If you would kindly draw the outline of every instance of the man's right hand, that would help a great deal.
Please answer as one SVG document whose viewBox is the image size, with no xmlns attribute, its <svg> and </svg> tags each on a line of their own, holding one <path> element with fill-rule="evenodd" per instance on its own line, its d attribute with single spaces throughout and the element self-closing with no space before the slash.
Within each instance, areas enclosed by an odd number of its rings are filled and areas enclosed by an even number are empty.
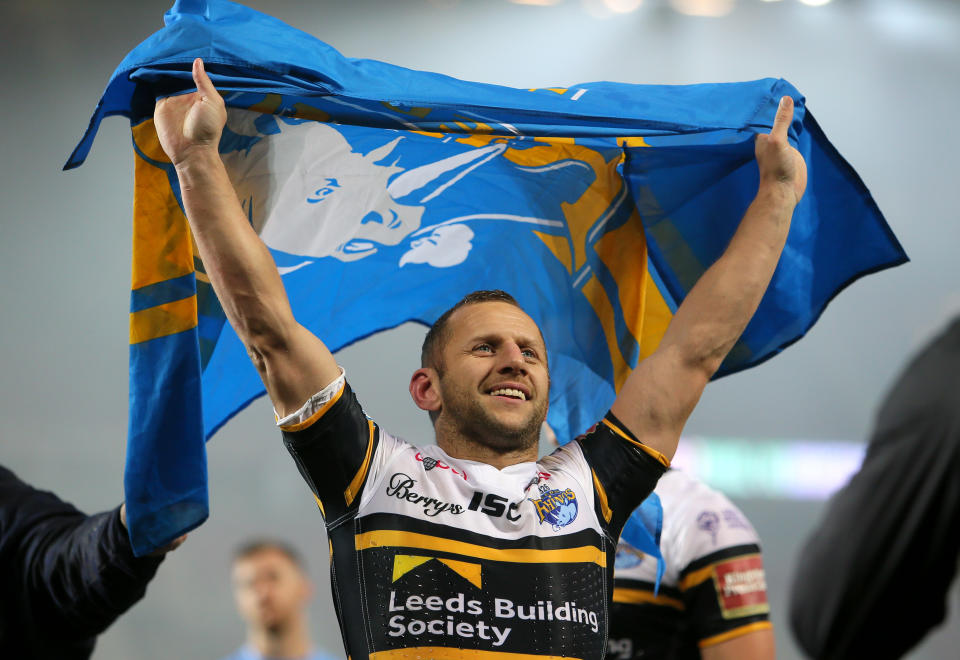
<svg viewBox="0 0 960 660">
<path fill-rule="evenodd" d="M 164 98 L 157 101 L 154 116 L 155 125 L 160 144 L 175 166 L 181 163 L 197 150 L 212 149 L 216 151 L 227 116 L 224 102 L 206 73 L 201 58 L 196 58 L 193 63 L 192 75 L 197 88 L 197 92 Z"/>
<path fill-rule="evenodd" d="M 295 411 L 311 396 L 336 379 L 341 371 L 326 346 L 295 320 L 273 257 L 254 230 L 238 199 L 218 150 L 227 115 L 224 102 L 205 71 L 200 58 L 193 62 L 193 79 L 197 86 L 196 92 L 161 99 L 157 102 L 154 117 L 156 130 L 162 147 L 176 168 L 184 210 L 205 269 L 225 313 L 258 371 L 278 413 L 283 416 Z"/>
</svg>

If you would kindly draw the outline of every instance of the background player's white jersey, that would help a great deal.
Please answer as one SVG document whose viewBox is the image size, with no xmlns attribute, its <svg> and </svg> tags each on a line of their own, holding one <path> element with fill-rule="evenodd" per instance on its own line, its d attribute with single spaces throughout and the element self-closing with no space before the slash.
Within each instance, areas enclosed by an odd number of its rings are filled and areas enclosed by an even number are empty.
<svg viewBox="0 0 960 660">
<path fill-rule="evenodd" d="M 757 534 L 748 520 L 727 497 L 679 470 L 671 469 L 659 481 L 654 491 L 660 498 L 663 509 L 663 524 L 660 547 L 665 563 L 665 571 L 658 593 L 654 593 L 657 561 L 622 542 L 618 548 L 615 572 L 615 586 L 608 657 L 613 660 L 640 658 L 699 658 L 699 648 L 770 626 L 765 579 Z"/>
</svg>

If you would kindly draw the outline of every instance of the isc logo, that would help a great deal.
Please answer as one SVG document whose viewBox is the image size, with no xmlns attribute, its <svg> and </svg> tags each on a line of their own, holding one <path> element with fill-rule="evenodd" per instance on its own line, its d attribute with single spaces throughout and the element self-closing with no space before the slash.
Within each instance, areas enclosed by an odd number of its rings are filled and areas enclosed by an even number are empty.
<svg viewBox="0 0 960 660">
<path fill-rule="evenodd" d="M 508 520 L 513 521 L 519 520 L 520 516 L 518 512 L 520 502 L 508 503 L 507 499 L 501 496 L 489 493 L 485 494 L 476 490 L 467 508 L 472 511 L 478 511 L 492 517 L 501 517 L 505 516 Z"/>
</svg>

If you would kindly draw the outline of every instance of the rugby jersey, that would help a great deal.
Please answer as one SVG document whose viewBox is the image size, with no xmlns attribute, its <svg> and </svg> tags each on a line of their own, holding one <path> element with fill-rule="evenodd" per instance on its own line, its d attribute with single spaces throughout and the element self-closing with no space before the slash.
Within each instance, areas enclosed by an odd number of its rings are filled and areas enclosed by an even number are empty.
<svg viewBox="0 0 960 660">
<path fill-rule="evenodd" d="M 309 401 L 296 420 L 284 419 L 282 427 L 285 444 L 314 494 L 325 521 L 330 544 L 332 592 L 345 645 L 351 660 L 479 658 L 566 658 L 601 659 L 605 653 L 616 541 L 627 517 L 652 490 L 668 462 L 659 453 L 641 444 L 611 415 L 575 441 L 536 462 L 519 463 L 500 470 L 485 463 L 453 458 L 436 446 L 417 447 L 387 433 L 365 415 L 353 391 L 341 378 Z"/>
<path fill-rule="evenodd" d="M 662 477 L 655 489 L 663 508 L 663 524 L 660 547 L 665 563 L 665 570 L 658 593 L 654 594 L 657 561 L 624 543 L 619 546 L 615 562 L 615 586 L 607 660 L 629 660 L 653 658 L 668 660 L 700 659 L 699 649 L 758 630 L 771 628 L 762 560 L 757 534 L 748 520 L 723 494 L 713 490 L 682 471 L 671 469 Z"/>
</svg>

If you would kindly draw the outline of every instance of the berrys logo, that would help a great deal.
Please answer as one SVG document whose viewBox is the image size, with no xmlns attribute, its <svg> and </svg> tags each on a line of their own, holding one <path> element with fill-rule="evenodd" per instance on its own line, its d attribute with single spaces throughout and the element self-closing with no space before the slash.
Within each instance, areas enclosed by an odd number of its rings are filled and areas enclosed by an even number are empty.
<svg viewBox="0 0 960 660">
<path fill-rule="evenodd" d="M 425 471 L 430 471 L 436 468 L 443 470 L 448 470 L 454 474 L 460 476 L 465 480 L 468 478 L 465 472 L 460 471 L 448 465 L 442 461 L 429 456 L 424 456 L 418 451 L 415 455 L 416 460 L 423 463 Z"/>
<path fill-rule="evenodd" d="M 541 495 L 540 499 L 529 499 L 534 505 L 541 525 L 545 522 L 549 523 L 554 531 L 558 531 L 563 527 L 570 524 L 576 517 L 578 513 L 578 504 L 575 493 L 569 487 L 563 490 L 551 489 L 546 484 L 539 484 L 539 490 Z"/>
<path fill-rule="evenodd" d="M 724 618 L 729 618 L 762 614 L 769 612 L 766 590 L 765 574 L 763 569 L 762 558 L 759 554 L 752 554 L 721 562 L 714 566 L 714 577 L 718 599 Z"/>
<path fill-rule="evenodd" d="M 402 472 L 393 474 L 385 491 L 387 495 L 422 507 L 426 516 L 433 517 L 445 512 L 456 514 L 461 514 L 464 510 L 463 506 L 446 502 L 420 494 L 414 488 L 417 481 Z"/>
</svg>

